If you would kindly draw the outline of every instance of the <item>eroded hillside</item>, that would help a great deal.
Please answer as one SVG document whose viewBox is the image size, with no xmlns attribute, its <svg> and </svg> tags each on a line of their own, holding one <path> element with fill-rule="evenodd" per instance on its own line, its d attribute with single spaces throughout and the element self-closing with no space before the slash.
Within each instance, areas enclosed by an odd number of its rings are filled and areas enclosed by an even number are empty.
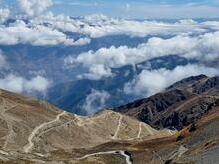
<svg viewBox="0 0 219 164">
<path fill-rule="evenodd" d="M 219 116 L 218 78 L 211 78 L 203 76 L 186 79 L 177 83 L 170 87 L 165 91 L 149 98 L 137 101 L 116 109 L 122 113 L 120 113 L 109 110 L 104 110 L 93 116 L 88 117 L 80 116 L 63 111 L 43 101 L 40 101 L 3 90 L 0 93 L 0 119 L 1 123 L 0 130 L 0 160 L 4 163 L 87 163 L 92 164 L 101 163 L 110 164 L 114 163 L 123 164 L 138 164 L 149 163 L 154 164 L 167 163 L 216 163 L 219 161 L 218 156 L 219 148 L 218 144 L 219 138 L 218 132 Z M 140 115 L 143 119 L 149 117 L 148 121 L 154 128 L 147 124 L 138 120 Z M 175 118 L 175 112 L 181 117 Z M 175 130 L 167 129 L 168 127 L 172 129 L 179 129 Z M 149 111 L 148 115 L 145 111 Z"/>
</svg>

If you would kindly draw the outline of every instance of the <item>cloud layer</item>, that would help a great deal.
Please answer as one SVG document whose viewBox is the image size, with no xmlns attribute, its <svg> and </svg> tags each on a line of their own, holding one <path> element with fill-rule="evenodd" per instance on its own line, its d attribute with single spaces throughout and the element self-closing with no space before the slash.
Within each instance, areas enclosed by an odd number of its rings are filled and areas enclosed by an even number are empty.
<svg viewBox="0 0 219 164">
<path fill-rule="evenodd" d="M 34 93 L 36 92 L 45 94 L 47 90 L 51 83 L 49 80 L 44 77 L 37 75 L 36 76 L 29 79 L 24 78 L 15 74 L 16 71 L 10 70 L 11 69 L 7 70 L 14 73 L 8 73 L 0 78 L 0 88 L 3 89 L 18 93 Z M 0 70 L 1 72 L 4 68 L 8 68 L 10 67 L 10 63 L 7 62 L 6 59 L 1 50 L 0 51 Z"/>
<path fill-rule="evenodd" d="M 26 79 L 22 77 L 11 74 L 10 74 L 5 77 L 1 79 L 0 80 L 0 88 L 3 89 L 18 93 L 25 93 L 37 92 L 44 93 L 48 88 L 50 83 L 49 82 L 46 78 L 39 76 L 33 78 L 29 80 Z"/>
<path fill-rule="evenodd" d="M 143 21 L 129 20 L 125 19 L 113 18 L 102 15 L 90 15 L 83 17 L 75 19 L 62 15 L 55 15 L 51 13 L 41 17 L 37 17 L 32 21 L 38 24 L 39 23 L 46 22 L 50 24 L 50 27 L 64 31 L 80 33 L 88 36 L 91 38 L 97 38 L 112 35 L 127 35 L 139 37 L 144 37 L 154 35 L 175 35 L 185 33 L 200 34 L 209 31 L 209 27 L 211 30 L 211 24 L 199 23 L 191 19 L 178 21 L 172 23 L 159 21 L 146 21 L 148 20 Z"/>
<path fill-rule="evenodd" d="M 42 46 L 63 45 L 69 45 L 67 46 L 74 45 L 83 45 L 88 43 L 91 41 L 87 38 L 82 38 L 78 40 L 75 40 L 71 38 L 69 38 L 63 33 L 57 30 L 46 27 L 47 26 L 38 25 L 30 27 L 23 21 L 19 20 L 12 24 L 11 23 L 9 27 L 0 27 L 0 45 L 5 45 L 26 44 L 31 44 L 37 46 Z"/>
<path fill-rule="evenodd" d="M 53 4 L 52 0 L 45 0 L 41 1 L 37 0 L 17 0 L 18 7 L 20 11 L 22 17 L 20 19 L 20 15 L 14 15 L 13 19 L 18 19 L 16 23 L 10 24 L 7 26 L 4 25 L 0 26 L 0 34 L 2 37 L 0 40 L 0 44 L 10 44 L 29 43 L 35 45 L 56 45 L 60 44 L 69 45 L 82 45 L 89 44 L 91 39 L 96 38 L 113 35 L 126 35 L 138 37 L 155 36 L 170 36 L 186 34 L 197 35 L 209 32 L 219 29 L 219 24 L 217 21 L 197 22 L 190 19 L 186 20 L 182 20 L 174 22 L 150 21 L 145 20 L 143 21 L 130 20 L 117 18 L 112 18 L 99 14 L 90 15 L 78 18 L 72 18 L 63 14 L 59 15 L 55 15 L 47 9 Z M 4 22 L 8 17 L 11 12 L 7 9 L 0 9 L 0 23 Z M 83 38 L 75 39 L 69 38 L 66 32 L 78 33 L 87 36 Z M 24 18 L 27 21 L 23 21 Z M 24 35 L 18 35 L 21 34 L 26 34 Z M 9 40 L 10 36 L 12 38 Z"/>
<path fill-rule="evenodd" d="M 157 36 L 170 36 L 186 34 L 197 35 L 209 32 L 213 30 L 219 29 L 219 23 L 210 21 L 200 23 L 190 19 L 186 20 L 182 20 L 170 23 L 171 22 L 153 21 L 141 21 L 122 19 L 116 18 L 112 18 L 102 15 L 91 15 L 78 18 L 72 18 L 68 16 L 62 15 L 55 15 L 51 12 L 47 11 L 48 7 L 52 5 L 52 0 L 37 1 L 39 0 L 18 0 L 18 5 L 21 11 L 27 18 L 20 17 L 16 15 L 14 18 L 18 19 L 16 23 L 0 26 L 0 35 L 4 36 L 0 39 L 0 44 L 10 44 L 29 43 L 35 45 L 56 45 L 60 44 L 69 45 L 82 45 L 89 44 L 92 39 L 106 36 L 115 35 L 126 35 L 138 37 Z M 0 15 L 1 23 L 7 19 L 10 12 L 8 9 L 0 9 Z M 77 33 L 82 35 L 86 37 L 74 39 L 70 37 L 66 34 L 68 32 Z M 7 39 L 13 36 L 10 41 Z M 28 35 L 18 35 L 23 33 Z M 24 22 L 23 19 L 29 20 Z"/>
<path fill-rule="evenodd" d="M 131 95 L 135 94 L 136 96 L 147 97 L 159 92 L 163 91 L 165 88 L 178 81 L 190 76 L 194 76 L 202 74 L 205 74 L 210 76 L 219 75 L 219 72 L 217 68 L 213 68 L 207 67 L 200 65 L 187 65 L 185 66 L 179 66 L 177 67 L 173 70 L 168 70 L 164 68 L 163 69 L 148 71 L 150 70 L 144 70 L 130 82 L 126 83 L 124 88 L 124 92 Z"/>
<path fill-rule="evenodd" d="M 100 78 L 101 74 L 104 77 L 112 75 L 110 69 L 113 68 L 118 68 L 127 65 L 134 65 L 154 58 L 172 55 L 176 55 L 184 57 L 188 59 L 194 59 L 200 62 L 204 63 L 214 61 L 219 59 L 219 49 L 218 51 L 219 43 L 219 32 L 213 32 L 200 35 L 195 36 L 185 35 L 178 35 L 168 39 L 164 39 L 157 37 L 153 37 L 148 40 L 148 42 L 141 44 L 136 47 L 132 48 L 125 46 L 115 47 L 113 46 L 109 48 L 102 48 L 96 51 L 92 51 L 86 52 L 81 54 L 76 57 L 70 56 L 65 59 L 65 63 L 69 65 L 75 65 L 79 64 L 86 68 L 88 68 L 89 76 L 96 76 Z"/>
<path fill-rule="evenodd" d="M 93 51 L 84 52 L 80 54 L 74 54 L 64 59 L 66 65 L 75 66 L 76 70 L 78 65 L 84 67 L 87 72 L 83 74 L 78 70 L 79 73 L 78 78 L 86 78 L 94 80 L 113 76 L 112 68 L 118 68 L 127 65 L 134 65 L 154 58 L 172 55 L 177 55 L 189 59 L 195 59 L 200 64 L 194 65 L 179 66 L 172 70 L 168 70 L 164 68 L 156 70 L 145 69 L 124 85 L 123 91 L 127 94 L 144 97 L 161 91 L 171 84 L 188 76 L 201 74 L 214 75 L 218 75 L 218 67 L 214 68 L 206 65 L 211 62 L 219 61 L 219 21 L 212 21 L 198 22 L 190 19 L 186 20 L 179 20 L 174 22 L 162 21 L 151 21 L 145 20 L 141 21 L 116 18 L 112 18 L 102 15 L 91 15 L 83 17 L 74 18 L 63 15 L 55 15 L 47 10 L 52 4 L 52 0 L 17 0 L 21 15 L 12 17 L 9 10 L 7 9 L 0 9 L 0 45 L 30 44 L 33 46 L 57 46 L 61 45 L 70 46 L 79 46 L 88 44 L 93 40 L 97 40 L 107 36 L 120 35 L 126 35 L 130 37 L 143 38 L 148 38 L 148 41 L 140 44 L 134 47 L 130 47 L 126 45 L 119 46 L 103 47 L 97 50 Z M 42 76 L 34 75 L 30 78 L 25 78 L 13 72 L 0 78 L 0 88 L 20 93 L 45 92 L 50 85 L 50 80 Z M 104 107 L 105 103 L 111 96 L 105 91 L 92 90 L 92 92 L 86 97 L 85 104 L 81 107 L 90 114 L 96 112 L 96 110 Z M 0 69 L 5 67 L 8 63 L 0 51 Z M 127 5 L 128 10 L 131 10 L 132 5 Z M 5 21 L 11 16 L 11 17 L 10 21 Z M 76 32 L 77 37 L 73 36 Z"/>
</svg>

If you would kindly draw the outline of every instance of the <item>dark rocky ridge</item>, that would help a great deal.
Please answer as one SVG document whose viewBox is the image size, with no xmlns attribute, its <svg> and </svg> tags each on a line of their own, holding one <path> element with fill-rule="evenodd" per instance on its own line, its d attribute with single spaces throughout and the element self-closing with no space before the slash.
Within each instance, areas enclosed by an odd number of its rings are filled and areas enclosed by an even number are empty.
<svg viewBox="0 0 219 164">
<path fill-rule="evenodd" d="M 213 77 L 211 78 L 204 75 L 198 75 L 200 76 L 195 76 L 184 79 L 174 84 L 169 87 L 163 92 L 144 99 L 138 100 L 134 102 L 114 109 L 114 110 L 128 115 L 136 118 L 152 126 L 152 127 L 160 129 L 165 128 L 175 128 L 179 130 L 188 125 L 194 123 L 204 115 L 215 107 L 219 106 L 219 77 Z"/>
</svg>

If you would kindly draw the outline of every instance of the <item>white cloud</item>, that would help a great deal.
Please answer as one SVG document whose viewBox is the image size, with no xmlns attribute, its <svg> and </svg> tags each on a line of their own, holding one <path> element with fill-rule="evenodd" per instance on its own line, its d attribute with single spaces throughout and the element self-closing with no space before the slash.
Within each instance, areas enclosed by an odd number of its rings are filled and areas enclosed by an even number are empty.
<svg viewBox="0 0 219 164">
<path fill-rule="evenodd" d="M 38 24 L 48 23 L 52 28 L 57 29 L 62 31 L 75 32 L 87 35 L 92 38 L 97 38 L 105 36 L 114 35 L 118 35 L 123 34 L 131 36 L 144 37 L 151 35 L 177 35 L 186 33 L 195 34 L 200 34 L 205 32 L 209 32 L 212 29 L 219 28 L 219 24 L 211 24 L 211 20 L 207 23 L 199 23 L 195 21 L 190 19 L 186 20 L 182 20 L 174 23 L 170 23 L 159 21 L 141 21 L 121 19 L 108 17 L 104 15 L 90 15 L 77 19 L 73 19 L 67 16 L 63 15 L 55 15 L 51 12 L 42 16 L 38 16 L 32 20 L 33 23 Z"/>
<path fill-rule="evenodd" d="M 45 29 L 53 32 L 55 36 L 59 37 L 53 41 L 56 43 L 51 43 L 52 45 L 62 43 L 74 45 L 82 45 L 90 43 L 90 38 L 95 38 L 112 35 L 118 35 L 123 34 L 131 36 L 144 37 L 152 35 L 165 35 L 165 36 L 169 35 L 173 36 L 174 35 L 191 34 L 196 35 L 208 32 L 212 30 L 219 29 L 219 23 L 211 21 L 200 23 L 190 19 L 186 20 L 182 20 L 174 23 L 170 23 L 159 21 L 141 21 L 121 19 L 112 18 L 102 15 L 91 15 L 83 17 L 76 19 L 71 18 L 62 14 L 60 15 L 55 15 L 51 12 L 47 12 L 46 14 L 36 14 L 37 16 L 30 18 L 25 30 L 29 29 L 30 33 L 39 33 L 46 36 L 44 32 Z M 67 37 L 64 32 L 73 32 L 83 34 L 87 36 L 76 41 Z M 9 40 L 9 34 L 15 35 L 10 30 L 17 31 L 16 27 L 12 27 L 8 26 L 10 27 L 1 28 L 2 35 L 5 32 L 4 39 L 6 36 Z M 9 42 L 16 42 L 18 38 L 13 37 Z M 47 39 L 41 38 L 47 43 Z M 35 0 L 33 0 L 34 2 L 27 2 L 35 4 Z M 43 29 L 41 30 L 36 31 L 36 29 Z M 21 34 L 23 31 L 19 29 Z M 23 39 L 21 36 L 21 42 Z M 35 44 L 38 44 L 37 40 Z M 26 0 L 24 2 L 26 5 Z"/>
<path fill-rule="evenodd" d="M 79 32 L 80 34 L 80 25 L 82 25 L 81 21 L 76 19 L 72 19 L 68 16 L 63 15 L 63 14 L 58 15 L 54 15 L 51 11 L 43 16 L 36 17 L 30 21 L 34 25 L 41 25 L 45 23 L 47 23 L 50 28 L 56 29 L 60 31 L 69 32 Z"/>
<path fill-rule="evenodd" d="M 77 41 L 76 39 L 72 45 L 76 45 L 74 46 L 79 45 L 77 46 L 89 44 L 91 41 L 91 39 L 84 37 L 86 38 L 79 38 Z"/>
<path fill-rule="evenodd" d="M 94 80 L 98 80 L 104 77 L 108 77 L 113 75 L 112 74 L 111 69 L 107 68 L 104 67 L 104 65 L 98 64 L 97 65 L 93 65 L 93 66 L 89 68 L 89 73 L 86 73 L 78 76 L 79 79 L 85 78 Z"/>
<path fill-rule="evenodd" d="M 26 92 L 29 93 L 34 92 L 38 92 L 42 93 L 46 92 L 47 88 L 49 87 L 50 83 L 46 78 L 39 76 L 37 76 L 29 80 L 26 79 L 22 77 L 11 74 L 10 74 L 5 77 L 1 79 L 0 80 L 0 88 L 3 89 L 18 93 L 22 93 Z"/>
<path fill-rule="evenodd" d="M 130 48 L 126 46 L 115 47 L 113 46 L 109 48 L 102 48 L 96 51 L 90 51 L 81 54 L 76 57 L 70 56 L 65 59 L 65 63 L 68 65 L 73 65 L 82 64 L 83 67 L 88 68 L 89 72 L 93 74 L 96 72 L 90 70 L 97 65 L 101 65 L 106 70 L 113 68 L 117 68 L 128 64 L 132 65 L 148 60 L 158 57 L 166 56 L 171 55 L 178 55 L 190 59 L 196 59 L 202 62 L 208 62 L 213 61 L 219 59 L 219 49 L 218 51 L 219 43 L 219 32 L 212 32 L 214 33 L 209 33 L 202 35 L 194 36 L 192 37 L 188 35 L 181 35 L 175 36 L 169 39 L 164 39 L 156 37 L 149 39 L 147 43 L 141 44 L 134 48 Z"/>
<path fill-rule="evenodd" d="M 80 38 L 79 40 L 75 40 L 67 37 L 66 34 L 63 33 L 59 31 L 42 25 L 38 25 L 31 27 L 23 21 L 19 20 L 12 24 L 8 27 L 0 27 L 0 44 L 5 45 L 26 44 L 30 44 L 38 46 L 44 46 L 49 45 L 47 46 L 54 45 L 61 45 L 59 44 L 68 45 L 81 45 L 88 44 L 91 40 L 87 38 Z"/>
<path fill-rule="evenodd" d="M 89 15 L 91 16 L 86 16 L 82 21 L 84 24 L 83 28 L 81 28 L 81 32 L 87 34 L 92 38 L 96 38 L 109 35 L 113 35 L 124 34 L 134 36 L 144 37 L 150 35 L 174 35 L 184 33 L 201 33 L 206 31 L 206 29 L 198 23 L 194 21 L 193 22 L 192 24 L 184 21 L 185 22 L 167 23 L 155 21 L 140 21 L 130 20 L 120 19 L 110 18 L 103 15 Z"/>
<path fill-rule="evenodd" d="M 100 91 L 92 89 L 91 93 L 88 95 L 87 96 L 85 102 L 82 107 L 87 113 L 89 115 L 93 114 L 99 110 L 104 108 L 105 106 L 105 104 L 106 100 L 110 98 L 109 92 L 108 94 L 106 91 Z"/>
<path fill-rule="evenodd" d="M 44 13 L 48 8 L 49 7 L 53 5 L 52 0 L 41 0 L 43 1 L 37 0 L 17 0 L 18 4 L 19 7 L 22 14 L 25 14 L 25 16 L 30 17 L 35 17 L 40 15 Z"/>
<path fill-rule="evenodd" d="M 28 91 L 32 91 L 45 92 L 49 86 L 50 82 L 45 78 L 41 76 L 37 76 L 35 77 L 28 81 L 29 80 L 25 80 L 25 83 L 24 90 Z"/>
<path fill-rule="evenodd" d="M 12 73 L 9 73 L 0 78 L 0 88 L 3 89 L 18 93 L 33 93 L 37 92 L 42 93 L 44 94 L 50 85 L 51 84 L 50 80 L 49 80 L 44 77 L 37 75 L 34 77 L 30 79 L 26 79 L 20 76 L 15 75 Z M 0 70 L 3 68 L 9 68 L 9 65 L 4 56 L 1 50 L 0 51 Z M 14 71 L 12 70 L 10 70 L 10 72 Z"/>
<path fill-rule="evenodd" d="M 102 48 L 96 51 L 97 52 L 91 51 L 90 51 L 80 54 L 77 58 L 69 56 L 71 57 L 66 58 L 66 63 L 73 64 L 83 64 L 84 67 L 89 67 L 95 65 L 101 64 L 107 67 L 120 67 L 129 64 L 134 64 L 160 56 L 180 54 L 184 54 L 191 51 L 196 44 L 196 38 L 192 38 L 185 36 L 178 36 L 170 39 L 152 38 L 146 43 L 141 44 L 139 45 L 135 48 L 130 48 L 127 46 L 121 46 L 117 48 L 113 46 L 109 48 Z"/>
<path fill-rule="evenodd" d="M 197 75 L 204 74 L 211 76 L 217 75 L 219 74 L 218 69 L 214 68 L 207 67 L 199 65 L 187 65 L 185 66 L 179 66 L 177 67 L 173 70 L 162 69 L 149 71 L 150 70 L 144 70 L 132 81 L 125 84 L 124 91 L 125 93 L 140 96 L 147 97 L 159 92 L 160 92 L 170 85 L 184 78 Z"/>
</svg>

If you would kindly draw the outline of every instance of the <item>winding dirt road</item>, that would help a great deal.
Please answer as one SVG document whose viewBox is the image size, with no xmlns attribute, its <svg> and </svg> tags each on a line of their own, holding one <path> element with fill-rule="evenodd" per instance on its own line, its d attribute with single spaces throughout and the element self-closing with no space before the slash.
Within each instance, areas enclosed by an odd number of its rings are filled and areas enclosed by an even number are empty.
<svg viewBox="0 0 219 164">
<path fill-rule="evenodd" d="M 3 149 L 6 149 L 8 145 L 8 144 L 12 139 L 15 135 L 15 131 L 14 133 L 12 122 L 10 120 L 12 119 L 6 114 L 4 114 L 8 111 L 18 106 L 16 105 L 15 105 L 7 109 L 6 101 L 3 97 L 2 101 L 2 105 L 0 111 L 1 118 L 6 121 L 8 129 L 8 136 L 7 134 L 6 139 L 3 146 Z"/>
<path fill-rule="evenodd" d="M 140 138 L 142 130 L 142 122 L 140 122 L 139 125 L 139 129 L 138 133 L 137 138 Z"/>
<path fill-rule="evenodd" d="M 131 156 L 126 153 L 124 152 L 126 151 L 119 150 L 117 151 L 113 151 L 99 152 L 85 155 L 85 156 L 75 159 L 78 160 L 83 160 L 89 157 L 95 156 L 98 155 L 114 154 L 119 154 L 123 156 L 124 158 L 125 156 L 126 164 L 133 164 L 131 157 Z"/>
<path fill-rule="evenodd" d="M 24 151 L 25 153 L 29 153 L 34 145 L 33 140 L 35 137 L 40 131 L 41 130 L 48 127 L 49 125 L 59 121 L 61 116 L 65 115 L 66 113 L 65 111 L 57 115 L 55 119 L 49 122 L 46 122 L 36 127 L 32 132 L 28 138 L 28 144 L 24 146 Z"/>
<path fill-rule="evenodd" d="M 123 117 L 120 113 L 119 115 L 119 120 L 117 128 L 113 137 L 111 138 L 113 139 L 117 139 L 118 133 L 119 132 L 122 121 Z"/>
</svg>

